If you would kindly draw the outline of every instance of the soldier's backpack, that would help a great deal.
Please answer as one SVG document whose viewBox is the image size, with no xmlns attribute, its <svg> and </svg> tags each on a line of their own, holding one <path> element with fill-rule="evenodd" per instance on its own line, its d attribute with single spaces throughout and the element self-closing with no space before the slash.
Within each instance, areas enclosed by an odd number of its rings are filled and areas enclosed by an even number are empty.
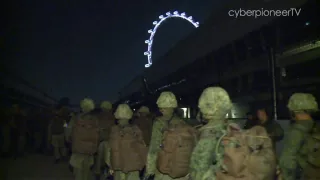
<svg viewBox="0 0 320 180">
<path fill-rule="evenodd" d="M 173 178 L 179 178 L 188 175 L 189 171 L 190 158 L 194 147 L 195 147 L 197 140 L 197 131 L 192 127 L 186 124 L 176 124 L 178 125 L 170 126 L 164 130 L 163 134 L 163 138 L 161 146 L 161 149 L 158 154 L 157 163 L 157 168 L 161 173 L 166 174 Z"/>
<path fill-rule="evenodd" d="M 52 119 L 51 128 L 51 133 L 54 135 L 63 134 L 64 132 L 64 125 L 65 121 L 62 117 L 58 116 L 56 116 Z"/>
<path fill-rule="evenodd" d="M 100 135 L 100 139 L 101 141 L 108 140 L 110 133 L 111 128 L 115 123 L 115 118 L 111 111 L 105 111 L 107 112 L 103 112 L 99 115 L 99 119 Z"/>
<path fill-rule="evenodd" d="M 222 136 L 217 144 L 216 150 L 216 154 L 217 160 L 220 165 L 216 173 L 216 180 L 266 180 L 273 179 L 275 174 L 276 168 L 276 159 L 274 151 L 273 152 L 272 142 L 264 128 L 260 126 L 255 126 L 250 129 L 246 130 L 241 130 L 239 126 L 235 124 L 229 124 L 227 132 Z"/>
<path fill-rule="evenodd" d="M 299 158 L 300 162 L 299 163 L 302 169 L 304 176 L 306 177 L 319 179 L 320 177 L 320 132 L 320 128 L 315 126 L 308 136 L 307 137 L 301 149 L 300 148 L 300 153 L 306 155 L 306 157 L 303 157 Z"/>
<path fill-rule="evenodd" d="M 99 138 L 99 121 L 97 117 L 90 114 L 86 114 L 78 116 L 73 127 L 72 134 L 72 152 L 74 153 L 78 153 L 92 155 L 96 153 L 98 148 Z"/>
<path fill-rule="evenodd" d="M 133 125 L 122 127 L 118 126 L 120 125 L 116 125 L 111 128 L 110 141 L 111 151 L 110 155 L 111 165 L 111 169 L 117 171 L 121 171 L 125 173 L 134 171 L 138 171 L 143 169 L 146 163 L 147 155 L 148 150 L 144 141 L 141 130 L 137 126 Z"/>
</svg>

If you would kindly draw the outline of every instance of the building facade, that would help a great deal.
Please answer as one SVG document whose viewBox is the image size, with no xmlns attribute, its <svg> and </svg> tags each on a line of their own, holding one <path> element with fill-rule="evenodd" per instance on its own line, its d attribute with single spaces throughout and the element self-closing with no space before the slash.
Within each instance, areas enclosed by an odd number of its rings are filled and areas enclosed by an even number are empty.
<svg viewBox="0 0 320 180">
<path fill-rule="evenodd" d="M 294 92 L 300 91 L 313 93 L 319 100 L 320 64 L 320 33 L 319 23 L 316 19 L 319 15 L 319 2 L 312 0 L 306 1 L 281 1 L 263 2 L 268 4 L 273 2 L 276 4 L 269 4 L 269 7 L 296 7 L 301 9 L 299 16 L 255 19 L 230 19 L 216 28 L 219 35 L 211 35 L 211 42 L 215 38 L 216 45 L 203 40 L 209 33 L 210 25 L 206 25 L 196 33 L 204 38 L 196 40 L 193 47 L 184 47 L 187 51 L 181 51 L 182 47 L 177 46 L 177 50 L 173 49 L 161 62 L 156 63 L 141 76 L 126 87 L 127 92 L 122 100 L 137 106 L 144 104 L 155 107 L 155 99 L 161 91 L 168 90 L 175 92 L 179 99 L 182 108 L 187 108 L 186 113 L 189 118 L 196 115 L 197 101 L 201 92 L 205 87 L 218 85 L 224 87 L 230 94 L 235 104 L 235 109 L 229 114 L 231 118 L 243 118 L 246 112 L 259 103 L 271 109 L 276 109 L 279 117 L 287 117 L 286 103 L 289 96 Z M 179 67 L 175 72 L 169 72 L 174 57 L 180 57 L 188 62 Z M 201 45 L 196 42 L 201 41 L 206 43 Z M 150 74 L 156 74 L 152 79 Z M 243 31 L 242 26 L 248 27 Z M 193 39 L 189 38 L 191 45 Z M 204 49 L 199 52 L 199 48 Z"/>
</svg>

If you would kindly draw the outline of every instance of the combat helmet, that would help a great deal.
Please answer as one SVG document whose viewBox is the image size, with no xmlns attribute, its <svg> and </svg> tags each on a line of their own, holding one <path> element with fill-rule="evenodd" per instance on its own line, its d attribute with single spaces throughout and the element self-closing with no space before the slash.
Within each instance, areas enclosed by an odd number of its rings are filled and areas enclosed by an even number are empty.
<svg viewBox="0 0 320 180">
<path fill-rule="evenodd" d="M 108 101 L 103 101 L 100 106 L 101 109 L 106 110 L 111 110 L 112 108 L 112 103 Z"/>
<path fill-rule="evenodd" d="M 156 103 L 157 103 L 158 107 L 161 108 L 176 108 L 178 105 L 176 97 L 172 92 L 166 91 L 164 92 L 162 92 L 159 97 Z"/>
<path fill-rule="evenodd" d="M 127 120 L 132 118 L 133 114 L 133 112 L 131 108 L 130 109 L 129 105 L 125 104 L 119 104 L 114 114 L 115 118 L 118 119 L 127 119 Z"/>
<path fill-rule="evenodd" d="M 86 112 L 92 111 L 95 107 L 94 101 L 92 99 L 86 98 L 84 99 L 80 102 L 80 106 L 83 111 Z"/>
<path fill-rule="evenodd" d="M 202 93 L 199 99 L 198 106 L 201 112 L 204 116 L 208 116 L 218 118 L 224 118 L 229 111 L 230 111 L 232 107 L 232 103 L 230 98 L 228 94 L 223 88 L 219 87 L 207 87 Z"/>
<path fill-rule="evenodd" d="M 141 106 L 138 111 L 140 113 L 150 113 L 150 112 L 149 108 L 145 106 Z"/>
<path fill-rule="evenodd" d="M 300 111 L 309 112 L 315 112 L 319 110 L 318 108 L 318 104 L 315 97 L 312 94 L 308 93 L 294 93 L 289 99 L 288 104 L 287 106 L 290 111 L 295 112 L 302 112 Z"/>
</svg>

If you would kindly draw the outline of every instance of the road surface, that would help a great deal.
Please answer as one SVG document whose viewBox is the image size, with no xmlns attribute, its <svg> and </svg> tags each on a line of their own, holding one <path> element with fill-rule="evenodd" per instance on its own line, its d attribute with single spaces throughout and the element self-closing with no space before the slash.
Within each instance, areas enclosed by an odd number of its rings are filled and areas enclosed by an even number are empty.
<svg viewBox="0 0 320 180">
<path fill-rule="evenodd" d="M 16 159 L 17 160 L 9 159 L 5 160 L 5 163 L 1 162 L 1 169 L 4 165 L 7 172 L 7 180 L 73 180 L 73 175 L 69 170 L 67 162 L 62 162 L 58 164 L 54 164 L 53 157 L 51 156 L 40 155 L 34 154 L 30 154 L 25 157 Z"/>
</svg>

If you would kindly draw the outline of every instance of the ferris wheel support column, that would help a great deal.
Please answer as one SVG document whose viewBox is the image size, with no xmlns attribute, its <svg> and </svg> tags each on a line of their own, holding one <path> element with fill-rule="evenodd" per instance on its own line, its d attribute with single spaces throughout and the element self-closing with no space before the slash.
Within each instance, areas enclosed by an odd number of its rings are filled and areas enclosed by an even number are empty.
<svg viewBox="0 0 320 180">
<path fill-rule="evenodd" d="M 149 39 L 144 42 L 148 45 L 147 51 L 143 53 L 146 57 L 147 55 L 147 64 L 145 64 L 145 68 L 147 68 L 151 67 L 152 63 L 152 49 L 153 39 L 157 30 L 161 23 L 170 18 L 180 18 L 186 20 L 192 24 L 195 28 L 198 28 L 199 26 L 199 22 L 194 21 L 192 16 L 187 17 L 186 13 L 180 13 L 177 11 L 172 12 L 174 13 L 168 12 L 164 15 L 160 15 L 159 17 L 160 21 L 154 21 L 153 24 L 154 25 L 153 29 L 148 30 L 148 32 L 150 35 Z"/>
</svg>

